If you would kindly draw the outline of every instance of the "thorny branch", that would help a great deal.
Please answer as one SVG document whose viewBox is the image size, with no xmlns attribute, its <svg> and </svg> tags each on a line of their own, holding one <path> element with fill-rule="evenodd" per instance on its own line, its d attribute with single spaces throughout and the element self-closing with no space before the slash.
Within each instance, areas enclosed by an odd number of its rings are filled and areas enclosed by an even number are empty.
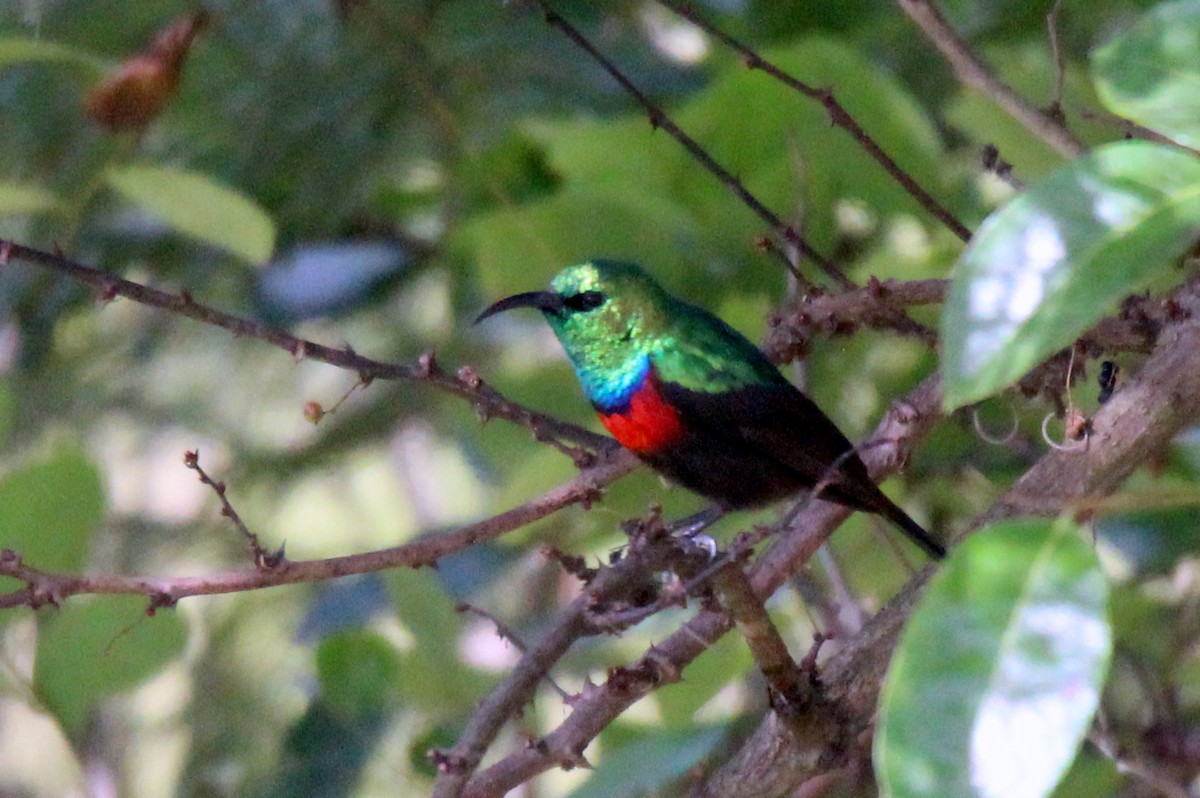
<svg viewBox="0 0 1200 798">
<path fill-rule="evenodd" d="M 200 464 L 198 451 L 187 451 L 184 456 L 185 467 L 196 471 L 201 483 L 212 488 L 222 505 L 221 514 L 229 519 L 241 534 L 249 549 L 255 566 L 259 570 L 268 571 L 280 566 L 284 559 L 284 553 L 282 548 L 274 552 L 269 552 L 263 548 L 257 535 L 250 531 L 227 497 L 227 485 L 222 481 L 215 481 L 206 473 Z"/>
<path fill-rule="evenodd" d="M 235 336 L 260 340 L 284 350 L 298 360 L 313 360 L 355 372 L 363 382 L 375 379 L 418 381 L 468 400 L 482 419 L 498 417 L 526 426 L 540 439 L 566 441 L 602 453 L 618 447 L 611 439 L 529 409 L 507 399 L 486 383 L 467 365 L 453 375 L 445 372 L 430 352 L 413 365 L 390 364 L 361 356 L 349 348 L 337 349 L 299 338 L 279 329 L 214 309 L 196 301 L 186 289 L 173 294 L 143 285 L 77 262 L 62 255 L 22 245 L 10 240 L 0 239 L 0 267 L 15 259 L 42 266 L 95 289 L 103 302 L 122 297 L 230 331 Z M 589 453 L 568 449 L 577 461 L 586 463 Z"/>
<path fill-rule="evenodd" d="M 846 130 L 873 159 L 906 191 L 935 218 L 941 222 L 963 242 L 970 241 L 971 232 L 960 220 L 926 190 L 891 157 L 862 127 L 837 99 L 832 91 L 813 87 L 785 72 L 759 55 L 756 51 L 700 17 L 688 4 L 679 0 L 659 0 L 660 3 L 736 51 L 744 58 L 747 67 L 759 70 L 822 105 L 827 110 L 831 123 Z"/>
<path fill-rule="evenodd" d="M 52 254 L 0 240 L 0 265 L 15 257 L 48 266 L 96 288 L 104 299 L 123 296 L 277 345 L 301 359 L 311 358 L 356 371 L 362 379 L 414 379 L 469 399 L 483 416 L 498 415 L 531 428 L 536 435 L 596 449 L 599 457 L 572 481 L 509 512 L 445 535 L 388 550 L 310 562 L 290 562 L 202 579 L 161 580 L 120 577 L 72 577 L 43 573 L 23 565 L 14 552 L 0 553 L 0 574 L 26 581 L 26 588 L 0 597 L 0 606 L 54 602 L 78 592 L 129 592 L 151 596 L 151 608 L 171 605 L 184 596 L 258 588 L 401 566 L 416 567 L 575 503 L 589 503 L 599 488 L 631 470 L 636 463 L 604 438 L 510 403 L 466 369 L 451 377 L 429 356 L 413 367 L 379 363 L 347 350 L 332 349 L 196 304 L 186 290 L 174 295 L 141 286 Z M 571 716 L 552 733 L 475 775 L 474 771 L 501 726 L 523 707 L 542 678 L 577 638 L 594 632 L 595 605 L 627 594 L 647 565 L 641 554 L 600 570 L 550 631 L 531 648 L 508 680 L 485 701 L 455 748 L 437 762 L 445 773 L 438 786 L 447 795 L 498 795 L 553 766 L 581 766 L 585 746 L 629 705 L 658 686 L 678 679 L 682 668 L 732 627 L 730 614 L 706 604 L 683 627 L 630 666 L 613 670 L 604 684 L 590 685 L 575 699 Z M 1153 333 L 1132 334 L 1144 345 L 1169 326 L 1150 366 L 1097 416 L 1097 432 L 1110 452 L 1050 453 L 981 520 L 1019 512 L 1049 512 L 1067 500 L 1110 491 L 1184 423 L 1200 412 L 1200 334 L 1186 317 L 1168 315 Z M 772 713 L 751 742 L 705 787 L 709 795 L 781 794 L 827 771 L 832 745 L 869 726 L 881 675 L 900 628 L 931 569 L 919 574 L 823 671 L 826 698 L 840 712 L 832 734 L 807 735 Z M 815 550 L 848 512 L 817 501 L 802 511 L 784 536 L 745 571 L 732 562 L 724 595 L 749 603 L 749 617 Z M 1031 107 L 995 78 L 965 46 L 930 2 L 897 0 L 944 53 L 963 81 L 985 92 L 1065 155 L 1078 155 L 1083 148 L 1055 116 Z M 543 0 L 538 0 L 550 22 L 591 55 L 646 108 L 655 127 L 663 127 L 784 239 L 818 263 L 843 288 L 853 287 L 848 279 L 724 170 Z M 880 434 L 895 434 L 888 445 L 863 454 L 877 476 L 892 469 L 938 418 L 938 381 L 929 379 L 887 416 Z M 844 312 L 862 325 L 901 329 L 874 285 L 837 296 L 813 298 L 793 321 L 796 328 L 823 328 Z M 828 93 L 793 80 L 797 89 L 825 104 L 834 123 L 843 126 L 887 169 L 882 153 Z M 779 690 L 792 690 L 797 673 L 781 641 L 768 641 L 757 660 L 778 675 Z M 940 301 L 945 286 L 923 281 L 889 287 L 903 298 L 899 305 Z M 922 205 L 963 239 L 967 230 L 930 197 L 888 169 Z M 788 358 L 798 352 L 794 331 L 778 333 L 776 358 Z M 747 65 L 774 74 L 772 66 L 752 52 Z M 866 303 L 862 316 L 848 309 L 857 301 Z M 1146 404 L 1156 394 L 1175 405 Z M 931 335 L 916 325 L 911 332 L 926 340 Z M 559 444 L 582 461 L 588 454 Z M 722 36 L 735 49 L 743 45 Z"/>
<path fill-rule="evenodd" d="M 793 227 L 784 223 L 780 217 L 768 208 L 750 192 L 740 180 L 717 162 L 703 147 L 674 123 L 661 108 L 657 105 L 612 62 L 603 55 L 580 30 L 571 24 L 545 0 L 535 0 L 542 10 L 548 24 L 558 29 L 613 77 L 646 111 L 654 128 L 664 130 L 684 147 L 697 162 L 731 190 L 737 198 L 757 215 L 778 235 L 819 266 L 823 272 L 842 288 L 852 288 L 854 285 L 838 266 L 811 246 Z"/>
<path fill-rule="evenodd" d="M 1084 154 L 1085 146 L 1068 129 L 1058 116 L 1036 108 L 996 76 L 991 70 L 966 44 L 931 0 L 897 0 L 898 4 L 951 65 L 955 73 L 964 84 L 985 94 L 999 105 L 1011 116 L 1065 157 L 1075 158 Z"/>
<path fill-rule="evenodd" d="M 106 575 L 82 576 L 44 572 L 23 563 L 18 553 L 5 549 L 0 556 L 0 574 L 26 582 L 24 588 L 0 595 L 0 607 L 56 605 L 71 596 L 81 594 L 139 594 L 151 598 L 151 607 L 171 606 L 184 597 L 245 591 L 287 584 L 317 581 L 393 568 L 431 566 L 443 557 L 517 529 L 572 504 L 588 505 L 599 497 L 600 489 L 633 470 L 638 462 L 626 451 L 609 449 L 593 465 L 583 469 L 574 479 L 510 510 L 453 531 L 430 536 L 392 548 L 317 560 L 294 561 L 281 558 L 274 567 L 232 571 L 208 576 L 170 577 L 149 577 Z"/>
<path fill-rule="evenodd" d="M 572 704 L 572 714 L 556 729 L 529 747 L 515 752 L 476 775 L 466 785 L 462 793 L 472 798 L 497 797 L 541 772 L 576 758 L 593 738 L 636 701 L 676 677 L 682 669 L 733 627 L 729 616 L 716 608 L 702 608 L 683 626 L 603 684 L 589 688 Z M 849 513 L 846 508 L 820 501 L 807 502 L 793 518 L 787 533 L 777 537 L 773 545 L 750 566 L 747 573 L 752 589 L 760 601 L 774 593 L 810 557 Z M 876 430 L 872 438 L 885 443 L 863 449 L 862 456 L 876 479 L 894 471 L 939 418 L 940 392 L 936 378 L 931 378 L 894 406 Z M 451 796 L 460 793 L 448 791 L 438 795 Z M 567 622 L 561 618 L 554 629 Z"/>
</svg>

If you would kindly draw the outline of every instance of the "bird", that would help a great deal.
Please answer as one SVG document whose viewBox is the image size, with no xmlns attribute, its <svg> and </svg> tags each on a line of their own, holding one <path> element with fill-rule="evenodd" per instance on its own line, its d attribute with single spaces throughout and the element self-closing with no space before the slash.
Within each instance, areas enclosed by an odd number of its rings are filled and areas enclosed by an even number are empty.
<svg viewBox="0 0 1200 798">
<path fill-rule="evenodd" d="M 814 402 L 789 381 L 754 344 L 714 314 L 670 294 L 640 266 L 623 261 L 593 260 L 565 268 L 552 279 L 548 290 L 520 293 L 497 301 L 479 313 L 475 323 L 516 308 L 539 309 L 566 352 L 584 392 L 604 426 L 619 443 L 664 477 L 715 503 L 723 511 L 761 507 L 814 487 L 820 498 L 889 519 L 932 559 L 944 558 L 945 548 L 878 488 L 849 440 Z"/>
</svg>

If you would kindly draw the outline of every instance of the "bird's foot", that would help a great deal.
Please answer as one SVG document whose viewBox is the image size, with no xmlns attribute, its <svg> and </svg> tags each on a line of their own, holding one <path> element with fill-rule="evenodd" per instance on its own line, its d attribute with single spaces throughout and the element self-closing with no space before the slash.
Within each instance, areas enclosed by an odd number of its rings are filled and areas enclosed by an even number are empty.
<svg viewBox="0 0 1200 798">
<path fill-rule="evenodd" d="M 711 537 L 700 533 L 721 518 L 726 510 L 718 506 L 714 505 L 698 513 L 675 522 L 668 526 L 668 532 L 677 535 L 680 540 L 690 543 L 706 551 L 710 560 L 716 557 L 718 549 L 715 540 Z"/>
<path fill-rule="evenodd" d="M 715 541 L 711 536 L 704 534 L 683 534 L 681 539 L 700 549 L 705 551 L 710 561 L 716 558 L 718 551 L 718 547 Z"/>
</svg>

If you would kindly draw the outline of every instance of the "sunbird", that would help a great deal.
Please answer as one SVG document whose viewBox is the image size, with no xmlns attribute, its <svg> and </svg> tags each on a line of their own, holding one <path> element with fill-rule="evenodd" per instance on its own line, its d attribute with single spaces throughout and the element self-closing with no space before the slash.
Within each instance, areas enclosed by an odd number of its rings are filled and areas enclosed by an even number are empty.
<svg viewBox="0 0 1200 798">
<path fill-rule="evenodd" d="M 817 486 L 820 498 L 888 518 L 932 558 L 944 558 L 945 548 L 879 489 L 848 439 L 814 402 L 787 380 L 753 343 L 712 313 L 671 295 L 637 264 L 596 260 L 567 267 L 551 280 L 550 290 L 521 293 L 495 302 L 478 316 L 475 323 L 517 307 L 540 310 L 565 350 L 585 393 L 606 428 L 620 444 L 668 479 L 730 510 L 758 507 Z"/>
</svg>

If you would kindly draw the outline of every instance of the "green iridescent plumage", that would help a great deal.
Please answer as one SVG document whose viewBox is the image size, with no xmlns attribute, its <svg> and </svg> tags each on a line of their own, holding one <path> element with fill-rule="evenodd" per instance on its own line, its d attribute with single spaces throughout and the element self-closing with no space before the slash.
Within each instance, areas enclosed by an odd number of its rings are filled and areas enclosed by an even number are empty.
<svg viewBox="0 0 1200 798">
<path fill-rule="evenodd" d="M 590 400 L 603 400 L 614 393 L 613 388 L 641 371 L 644 361 L 648 358 L 661 379 L 695 391 L 716 392 L 732 390 L 756 384 L 774 384 L 784 380 L 778 371 L 748 339 L 707 311 L 671 296 L 637 265 L 598 261 L 567 267 L 551 282 L 551 291 L 565 297 L 594 291 L 616 299 L 588 313 L 547 314 L 547 319 L 570 358 Z"/>
<path fill-rule="evenodd" d="M 821 410 L 787 380 L 750 341 L 709 312 L 671 296 L 643 270 L 632 264 L 595 261 L 565 268 L 553 281 L 549 291 L 527 292 L 498 301 L 480 315 L 479 320 L 515 307 L 539 308 L 569 355 L 585 392 L 610 432 L 644 461 L 674 481 L 730 509 L 758 506 L 819 485 L 820 497 L 889 518 L 933 558 L 945 555 L 943 547 L 877 488 L 851 444 Z"/>
</svg>

